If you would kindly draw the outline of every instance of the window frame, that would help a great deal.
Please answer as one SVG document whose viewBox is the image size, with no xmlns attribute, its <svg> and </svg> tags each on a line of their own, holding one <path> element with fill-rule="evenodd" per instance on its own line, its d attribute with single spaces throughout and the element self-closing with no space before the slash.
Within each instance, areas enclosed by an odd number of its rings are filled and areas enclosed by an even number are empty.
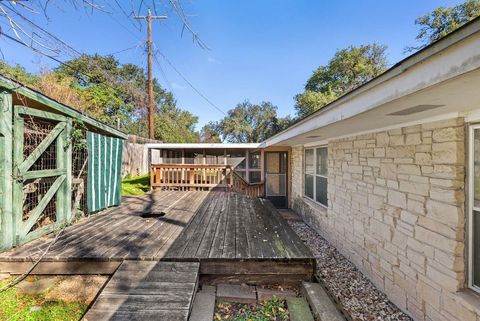
<svg viewBox="0 0 480 321">
<path fill-rule="evenodd" d="M 467 206 L 468 210 L 467 217 L 467 246 L 468 250 L 467 251 L 468 261 L 467 263 L 468 269 L 467 273 L 468 277 L 468 287 L 474 291 L 480 293 L 480 285 L 473 284 L 474 278 L 474 255 L 473 251 L 474 235 L 474 229 L 473 222 L 475 206 L 474 207 L 475 173 L 474 169 L 475 163 L 475 145 L 475 139 L 474 141 L 475 130 L 480 130 L 480 124 L 476 124 L 468 126 L 468 165 L 467 169 L 468 185 L 467 184 L 468 192 L 467 196 L 468 198 L 468 202 Z"/>
<path fill-rule="evenodd" d="M 321 145 L 319 146 L 304 148 L 304 152 L 303 157 L 304 155 L 303 166 L 303 197 L 327 209 L 329 204 L 328 193 L 328 145 Z M 317 177 L 321 177 L 326 179 L 327 185 L 326 183 L 327 189 L 327 204 L 324 204 L 316 200 L 316 195 L 317 197 L 316 190 L 316 181 Z M 318 168 L 317 157 L 317 149 L 321 149 L 324 148 L 327 150 L 327 175 L 324 175 L 317 173 Z M 306 172 L 306 153 L 309 149 L 313 151 L 313 159 L 314 173 L 312 174 Z M 306 175 L 313 175 L 313 197 L 311 198 L 306 195 L 305 191 Z"/>
</svg>

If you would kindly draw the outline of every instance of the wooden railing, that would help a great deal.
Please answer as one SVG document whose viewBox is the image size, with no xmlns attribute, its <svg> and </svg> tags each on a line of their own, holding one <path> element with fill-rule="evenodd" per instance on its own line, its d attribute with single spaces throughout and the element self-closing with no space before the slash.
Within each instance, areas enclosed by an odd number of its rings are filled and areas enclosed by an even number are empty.
<svg viewBox="0 0 480 321">
<path fill-rule="evenodd" d="M 216 187 L 221 187 L 228 188 L 226 177 L 230 169 L 229 166 L 219 165 L 190 165 L 156 164 L 151 166 L 150 184 L 152 188 L 183 190 L 209 190 Z"/>
<path fill-rule="evenodd" d="M 166 164 L 155 164 L 151 166 L 150 185 L 152 189 L 175 190 L 208 190 L 218 187 L 253 197 L 263 197 L 264 193 L 264 182 L 254 183 L 249 183 L 236 173 L 230 165 L 188 165 Z"/>
<path fill-rule="evenodd" d="M 232 170 L 229 175 L 228 178 L 230 189 L 238 193 L 253 197 L 264 197 L 264 182 L 253 183 L 249 183 L 246 181 L 234 171 Z"/>
</svg>

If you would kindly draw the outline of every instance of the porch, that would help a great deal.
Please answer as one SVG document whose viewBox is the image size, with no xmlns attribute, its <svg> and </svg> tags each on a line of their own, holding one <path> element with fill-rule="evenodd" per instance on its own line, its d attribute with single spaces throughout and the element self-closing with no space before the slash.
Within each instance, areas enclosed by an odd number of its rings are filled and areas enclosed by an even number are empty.
<svg viewBox="0 0 480 321">
<path fill-rule="evenodd" d="M 121 206 L 82 220 L 78 223 L 65 229 L 53 245 L 49 244 L 55 240 L 51 236 L 36 240 L 0 254 L 0 272 L 22 273 L 29 269 L 34 261 L 41 257 L 41 261 L 32 272 L 36 274 L 112 274 L 124 260 L 138 260 L 200 263 L 200 278 L 211 283 L 224 282 L 261 284 L 282 283 L 297 283 L 311 278 L 314 272 L 314 259 L 310 251 L 297 236 L 269 201 L 223 190 L 216 189 L 211 191 L 186 191 L 158 190 L 140 197 L 125 198 Z M 42 257 L 43 252 L 50 246 L 48 252 Z"/>
<path fill-rule="evenodd" d="M 210 190 L 218 187 L 249 196 L 258 197 L 263 197 L 271 201 L 277 208 L 288 208 L 288 197 L 291 188 L 289 176 L 291 175 L 290 160 L 289 155 L 291 148 L 278 146 L 266 148 L 259 143 L 247 144 L 242 143 L 214 144 L 205 143 L 193 144 L 175 144 L 151 143 L 146 145 L 149 151 L 150 159 L 150 185 L 152 189 L 171 190 Z"/>
</svg>

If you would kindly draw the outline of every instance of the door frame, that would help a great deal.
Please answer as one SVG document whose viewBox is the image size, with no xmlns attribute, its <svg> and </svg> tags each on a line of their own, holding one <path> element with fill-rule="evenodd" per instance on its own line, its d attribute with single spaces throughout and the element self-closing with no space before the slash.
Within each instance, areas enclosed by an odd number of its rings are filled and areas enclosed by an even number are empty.
<svg viewBox="0 0 480 321">
<path fill-rule="evenodd" d="M 263 154 L 264 155 L 263 164 L 263 174 L 265 178 L 264 191 L 265 198 L 268 199 L 267 190 L 267 158 L 267 154 L 271 154 L 275 153 L 280 154 L 284 154 L 286 155 L 285 172 L 285 201 L 284 206 L 278 207 L 279 208 L 288 208 L 289 206 L 289 167 L 290 163 L 289 158 L 289 151 L 285 150 L 272 150 L 270 151 L 266 150 Z M 276 203 L 275 205 L 274 203 L 275 207 L 277 207 Z"/>
</svg>

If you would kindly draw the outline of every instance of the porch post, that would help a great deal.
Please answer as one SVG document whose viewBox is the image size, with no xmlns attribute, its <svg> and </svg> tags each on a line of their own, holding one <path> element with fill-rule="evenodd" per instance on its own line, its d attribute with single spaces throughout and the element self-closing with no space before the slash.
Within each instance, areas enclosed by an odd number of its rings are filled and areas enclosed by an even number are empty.
<svg viewBox="0 0 480 321">
<path fill-rule="evenodd" d="M 13 217 L 12 208 L 13 204 L 12 199 L 12 159 L 13 149 L 12 145 L 13 135 L 12 131 L 13 113 L 12 95 L 10 91 L 2 90 L 0 92 L 0 216 L 1 220 L 0 233 L 0 250 L 11 248 L 14 244 L 13 225 Z"/>
</svg>

